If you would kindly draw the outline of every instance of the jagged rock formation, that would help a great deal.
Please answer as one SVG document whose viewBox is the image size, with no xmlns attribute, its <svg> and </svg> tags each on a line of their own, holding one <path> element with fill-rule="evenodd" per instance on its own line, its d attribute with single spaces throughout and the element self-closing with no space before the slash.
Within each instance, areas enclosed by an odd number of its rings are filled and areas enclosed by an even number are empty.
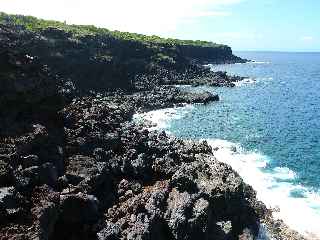
<svg viewBox="0 0 320 240">
<path fill-rule="evenodd" d="M 197 143 L 185 141 L 168 136 L 164 133 L 150 132 L 142 126 L 130 122 L 134 112 L 190 103 L 206 103 L 219 100 L 218 96 L 207 92 L 196 94 L 181 91 L 175 88 L 161 85 L 170 79 L 171 74 L 180 70 L 165 69 L 165 65 L 156 67 L 162 75 L 139 72 L 138 76 L 122 75 L 121 69 L 127 69 L 127 65 L 108 64 L 101 60 L 92 59 L 92 44 L 105 44 L 104 40 L 84 35 L 78 43 L 65 31 L 50 28 L 40 33 L 29 32 L 22 27 L 7 25 L 0 25 L 0 190 L 0 239 L 9 239 L 149 239 L 254 239 L 259 229 L 259 224 L 269 214 L 264 205 L 256 200 L 254 191 L 228 166 L 215 160 L 213 151 L 206 142 Z M 188 60 L 191 68 L 184 68 L 183 78 L 187 80 L 189 72 L 191 78 L 199 79 L 206 70 L 198 65 L 194 65 Z M 105 92 L 110 86 L 123 88 L 114 92 Z M 132 79 L 139 79 L 140 86 L 133 84 Z M 101 89 L 100 93 L 89 92 Z M 225 82 L 232 81 L 227 76 Z"/>
<path fill-rule="evenodd" d="M 192 239 L 197 236 L 210 239 L 220 234 L 222 239 L 233 239 L 247 231 L 252 235 L 257 232 L 259 219 L 255 207 L 254 193 L 230 167 L 216 161 L 212 155 L 212 149 L 205 143 L 197 144 L 168 137 L 163 133 L 152 133 L 127 121 L 135 108 L 125 101 L 119 105 L 105 98 L 92 98 L 77 99 L 60 112 L 64 123 L 64 140 L 60 147 L 57 137 L 48 131 L 48 126 L 34 123 L 30 131 L 17 138 L 7 138 L 1 144 L 2 171 L 1 176 L 8 182 L 1 190 L 3 198 L 2 209 L 6 214 L 0 234 L 12 238 L 22 233 L 26 238 L 39 237 L 43 239 L 88 239 L 96 236 L 101 239 Z M 231 226 L 228 232 L 223 233 L 224 223 Z"/>
<path fill-rule="evenodd" d="M 195 73 L 198 77 L 203 68 L 194 64 L 196 62 L 201 64 L 208 61 L 212 63 L 235 62 L 243 62 L 244 60 L 233 55 L 230 47 L 207 42 L 196 42 L 147 37 L 142 35 L 108 31 L 107 29 L 99 29 L 92 26 L 71 26 L 56 22 L 45 21 L 30 17 L 11 15 L 0 13 L 0 21 L 2 32 L 8 26 L 16 31 L 12 32 L 10 28 L 6 33 L 10 39 L 15 39 L 15 45 L 32 57 L 36 56 L 41 59 L 41 63 L 47 65 L 54 74 L 73 81 L 77 86 L 79 90 L 85 91 L 89 89 L 99 91 L 118 88 L 127 89 L 134 89 L 134 79 L 137 74 L 156 74 L 159 81 L 162 71 L 169 71 L 173 74 L 164 73 L 164 78 L 172 77 L 176 79 L 178 75 Z M 17 23 L 25 25 L 16 26 Z M 28 28 L 32 31 L 24 31 Z"/>
</svg>

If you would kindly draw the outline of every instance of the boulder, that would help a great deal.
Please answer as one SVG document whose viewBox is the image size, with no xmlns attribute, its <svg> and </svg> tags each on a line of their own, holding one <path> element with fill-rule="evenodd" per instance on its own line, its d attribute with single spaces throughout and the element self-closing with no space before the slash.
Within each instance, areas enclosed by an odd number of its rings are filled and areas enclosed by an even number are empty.
<svg viewBox="0 0 320 240">
<path fill-rule="evenodd" d="M 73 194 L 63 195 L 60 197 L 61 205 L 61 216 L 60 221 L 64 222 L 67 225 L 78 225 L 79 227 L 85 224 L 94 224 L 98 220 L 101 215 L 99 211 L 99 201 L 94 196 L 81 193 L 77 194 Z"/>
<path fill-rule="evenodd" d="M 213 94 L 209 92 L 205 91 L 205 92 L 198 93 L 190 92 L 181 92 L 176 96 L 174 96 L 174 101 L 178 103 L 201 103 L 206 104 L 211 103 L 209 102 L 219 101 L 219 97 L 217 94 Z"/>
<path fill-rule="evenodd" d="M 23 168 L 27 168 L 35 166 L 39 166 L 40 163 L 39 158 L 37 155 L 27 155 L 29 156 L 25 156 L 21 158 L 21 163 Z"/>
<path fill-rule="evenodd" d="M 40 166 L 39 177 L 40 185 L 44 184 L 54 187 L 57 185 L 58 175 L 56 168 L 52 163 L 46 163 Z"/>
<path fill-rule="evenodd" d="M 28 235 L 33 239 L 38 239 L 49 240 L 53 235 L 55 231 L 55 226 L 58 220 L 60 215 L 59 202 L 59 193 L 55 192 L 48 186 L 45 185 L 40 187 L 36 187 L 33 192 L 31 197 L 32 203 L 31 213 L 34 219 L 35 219 L 34 224 L 33 228 L 35 230 Z"/>
<path fill-rule="evenodd" d="M 22 209 L 24 202 L 24 200 L 20 194 L 16 191 L 14 187 L 3 187 L 5 188 L 0 188 L 0 213 L 1 211 L 4 215 L 0 217 L 0 224 L 7 223 L 11 220 L 15 219 L 22 216 L 23 214 L 23 209 Z"/>
<path fill-rule="evenodd" d="M 90 178 L 98 174 L 99 174 L 99 168 L 98 168 L 96 160 L 93 158 L 81 155 L 76 155 L 71 157 L 67 160 L 68 164 L 66 168 L 66 176 L 70 182 L 71 183 L 75 185 L 76 185 L 82 181 L 82 180 Z"/>
<path fill-rule="evenodd" d="M 7 163 L 1 160 L 0 161 L 0 187 L 9 186 L 13 184 L 14 180 L 13 171 L 10 165 Z"/>
</svg>

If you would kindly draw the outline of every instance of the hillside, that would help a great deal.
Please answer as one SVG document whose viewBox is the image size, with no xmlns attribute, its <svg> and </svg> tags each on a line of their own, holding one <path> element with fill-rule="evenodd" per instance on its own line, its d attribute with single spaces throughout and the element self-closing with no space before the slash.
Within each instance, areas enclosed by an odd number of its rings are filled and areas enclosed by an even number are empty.
<svg viewBox="0 0 320 240">
<path fill-rule="evenodd" d="M 190 92 L 171 85 L 178 84 L 206 85 L 234 87 L 234 82 L 244 80 L 240 77 L 230 76 L 223 72 L 212 72 L 201 64 L 205 62 L 219 63 L 245 61 L 234 56 L 229 47 L 208 42 L 171 40 L 134 34 L 116 32 L 85 26 L 71 26 L 56 22 L 40 20 L 35 18 L 2 14 L 0 28 L 0 213 L 0 239 L 81 240 L 110 240 L 131 239 L 160 240 L 210 239 L 227 240 L 251 240 L 257 238 L 262 222 L 280 240 L 304 239 L 286 228 L 281 221 L 273 220 L 270 211 L 256 199 L 256 194 L 231 167 L 218 161 L 214 155 L 216 150 L 209 146 L 206 141 L 197 142 L 181 140 L 163 132 L 149 131 L 150 124 L 146 120 L 141 123 L 132 121 L 134 113 L 189 104 L 208 104 L 219 100 L 219 96 L 211 92 Z"/>
<path fill-rule="evenodd" d="M 230 47 L 205 41 L 189 41 L 173 39 L 166 39 L 155 36 L 148 36 L 139 34 L 115 31 L 89 26 L 68 25 L 60 22 L 43 20 L 33 17 L 0 13 L 0 23 L 2 28 L 8 28 L 7 37 L 12 40 L 15 50 L 32 57 L 37 57 L 57 74 L 66 79 L 70 79 L 81 89 L 95 90 L 120 88 L 125 89 L 132 89 L 137 75 L 146 74 L 158 74 L 160 79 L 163 71 L 172 71 L 177 74 L 195 70 L 197 64 L 210 63 L 225 63 L 242 62 L 243 60 L 233 55 Z"/>
</svg>

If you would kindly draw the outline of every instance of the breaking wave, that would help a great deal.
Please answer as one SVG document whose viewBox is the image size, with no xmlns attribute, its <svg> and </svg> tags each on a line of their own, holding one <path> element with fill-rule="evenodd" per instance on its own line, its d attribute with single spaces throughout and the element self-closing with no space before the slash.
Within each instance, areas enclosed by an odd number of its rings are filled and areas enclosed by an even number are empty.
<svg viewBox="0 0 320 240">
<path fill-rule="evenodd" d="M 251 151 L 246 151 L 244 147 L 239 144 L 219 139 L 205 139 L 214 149 L 218 149 L 214 153 L 215 157 L 220 161 L 228 164 L 241 175 L 245 182 L 252 186 L 256 190 L 258 199 L 265 203 L 267 207 L 276 210 L 273 214 L 276 219 L 281 219 L 291 228 L 306 236 L 312 236 L 312 239 L 320 239 L 320 230 L 319 226 L 320 218 L 320 193 L 311 190 L 303 186 L 293 183 L 297 173 L 285 167 L 278 167 L 271 169 L 267 168 L 268 164 L 272 159 L 262 153 Z M 171 108 L 153 111 L 142 114 L 136 114 L 133 121 L 149 121 L 152 125 L 149 130 L 164 130 L 170 134 L 170 121 L 174 119 L 180 119 L 194 107 L 188 104 L 186 107 L 176 108 Z M 262 227 L 259 239 L 270 239 L 267 235 L 265 228 Z"/>
</svg>

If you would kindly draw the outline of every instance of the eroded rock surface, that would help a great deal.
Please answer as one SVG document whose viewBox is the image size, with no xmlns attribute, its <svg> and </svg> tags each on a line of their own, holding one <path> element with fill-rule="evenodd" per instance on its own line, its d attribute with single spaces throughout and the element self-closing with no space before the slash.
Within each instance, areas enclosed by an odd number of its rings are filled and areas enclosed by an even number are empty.
<svg viewBox="0 0 320 240">
<path fill-rule="evenodd" d="M 247 228 L 252 236 L 258 232 L 259 217 L 255 208 L 255 194 L 230 167 L 217 161 L 212 154 L 212 150 L 206 142 L 198 143 L 184 141 L 168 136 L 164 133 L 150 132 L 143 127 L 129 121 L 135 108 L 131 101 L 114 102 L 114 97 L 88 97 L 75 100 L 59 112 L 64 122 L 64 140 L 62 148 L 62 162 L 54 158 L 46 158 L 54 147 L 38 150 L 54 137 L 43 125 L 32 124 L 31 132 L 12 140 L 10 149 L 3 155 L 2 174 L 10 186 L 2 188 L 2 210 L 8 215 L 0 232 L 10 238 L 16 237 L 18 233 L 13 230 L 22 228 L 30 236 L 43 239 L 86 239 L 90 238 L 109 239 L 194 239 L 200 236 L 205 239 L 213 239 L 222 232 L 219 223 L 229 221 L 231 225 L 230 230 L 226 235 L 235 240 Z M 17 161 L 9 160 L 12 155 Z M 25 214 L 19 213 L 19 207 Z M 10 182 L 10 177 L 16 180 Z"/>
<path fill-rule="evenodd" d="M 68 77 L 77 75 L 56 72 L 68 59 L 66 54 L 63 59 L 56 51 L 57 68 L 50 57 L 56 45 L 53 40 L 63 39 L 63 44 L 71 43 L 73 57 L 81 55 L 81 66 L 96 70 L 101 69 L 101 60 L 88 60 L 87 55 L 78 53 L 66 32 L 52 28 L 36 34 L 17 27 L 0 25 L 0 123 L 0 239 L 39 239 L 43 240 L 62 239 L 97 239 L 101 240 L 130 239 L 153 239 L 157 240 L 178 239 L 252 239 L 257 235 L 260 222 L 269 222 L 278 239 L 291 239 L 292 232 L 280 235 L 280 225 L 273 221 L 264 205 L 256 200 L 255 193 L 229 166 L 217 161 L 210 146 L 205 142 L 184 141 L 167 135 L 163 132 L 150 132 L 143 126 L 130 121 L 135 112 L 183 105 L 187 103 L 208 103 L 219 100 L 218 96 L 210 92 L 194 93 L 182 91 L 166 84 L 194 84 L 211 81 L 209 85 L 229 85 L 234 79 L 222 73 L 213 74 L 198 65 L 190 65 L 191 69 L 184 69 L 186 74 L 175 75 L 176 71 L 159 69 L 155 75 L 141 75 L 133 79 L 125 79 L 126 88 L 115 92 L 94 93 L 84 87 L 98 87 L 102 80 L 80 78 L 76 85 Z M 39 56 L 30 55 L 27 46 L 32 46 L 45 52 Z M 81 40 L 92 42 L 101 40 L 88 37 Z M 118 65 L 112 65 L 112 70 L 119 72 Z M 43 63 L 44 59 L 50 63 L 51 68 Z M 104 88 L 113 82 L 105 82 Z M 211 79 L 203 81 L 204 77 Z"/>
</svg>

